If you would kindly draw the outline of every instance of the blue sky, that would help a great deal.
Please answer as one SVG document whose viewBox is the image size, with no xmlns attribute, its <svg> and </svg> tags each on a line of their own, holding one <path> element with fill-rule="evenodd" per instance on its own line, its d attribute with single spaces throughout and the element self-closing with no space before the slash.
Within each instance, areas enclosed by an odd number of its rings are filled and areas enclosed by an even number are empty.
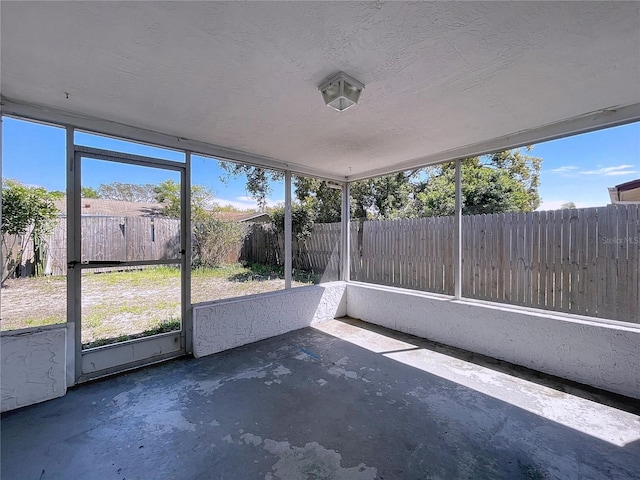
<svg viewBox="0 0 640 480">
<path fill-rule="evenodd" d="M 535 145 L 531 154 L 543 158 L 540 191 L 542 199 L 541 209 L 554 209 L 571 200 L 579 207 L 601 206 L 609 203 L 607 188 L 640 177 L 640 122 L 628 125 L 599 131 Z M 2 127 L 2 176 L 19 180 L 26 184 L 43 186 L 50 190 L 65 190 L 65 133 L 63 129 L 4 117 Z M 255 208 L 256 204 L 246 193 L 244 178 L 232 179 L 225 183 L 220 181 L 222 171 L 215 161 L 203 157 L 192 156 L 192 183 L 208 186 L 214 193 L 217 204 L 230 205 L 243 209 Z M 156 183 L 171 177 L 171 173 L 155 169 L 143 171 L 140 167 L 92 162 L 83 168 L 83 185 L 95 187 L 102 183 L 120 182 L 137 183 Z M 77 132 L 75 140 L 78 144 L 178 161 L 185 160 L 182 153 Z M 282 182 L 273 184 L 273 191 L 269 197 L 269 205 L 275 205 L 284 201 L 284 190 Z"/>
</svg>

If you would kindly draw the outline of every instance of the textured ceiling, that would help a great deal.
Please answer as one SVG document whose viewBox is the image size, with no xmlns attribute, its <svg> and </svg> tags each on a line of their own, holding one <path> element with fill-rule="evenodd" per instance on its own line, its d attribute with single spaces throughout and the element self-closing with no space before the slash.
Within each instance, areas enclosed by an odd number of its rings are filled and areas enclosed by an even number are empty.
<svg viewBox="0 0 640 480">
<path fill-rule="evenodd" d="M 360 177 L 368 173 L 426 162 L 446 152 L 609 108 L 640 103 L 640 2 L 444 2 L 440 3 L 286 2 L 227 3 L 97 2 L 1 2 L 1 89 L 5 99 L 58 108 L 89 116 L 239 150 L 322 171 L 334 177 Z M 316 85 L 341 69 L 366 84 L 359 105 L 341 114 L 323 105 Z"/>
</svg>

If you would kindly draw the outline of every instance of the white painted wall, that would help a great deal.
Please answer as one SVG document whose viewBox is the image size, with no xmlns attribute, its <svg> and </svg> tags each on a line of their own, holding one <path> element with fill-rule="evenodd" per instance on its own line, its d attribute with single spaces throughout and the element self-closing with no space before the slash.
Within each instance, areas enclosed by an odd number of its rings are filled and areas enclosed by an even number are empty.
<svg viewBox="0 0 640 480">
<path fill-rule="evenodd" d="M 224 300 L 193 306 L 194 328 L 194 356 L 201 357 L 306 327 L 320 321 L 332 319 L 346 315 L 346 284 L 342 282 L 333 282 L 324 284 L 244 297 L 228 300 Z"/>
<path fill-rule="evenodd" d="M 562 315 L 466 300 L 456 301 L 449 297 L 356 283 L 333 282 L 325 284 L 194 305 L 194 356 L 200 357 L 282 334 L 323 321 L 347 315 L 393 329 L 464 349 L 607 390 L 640 399 L 640 328 L 595 322 L 583 317 Z M 63 324 L 1 333 L 1 410 L 5 411 L 62 396 L 66 393 L 66 357 L 67 327 Z"/>
<path fill-rule="evenodd" d="M 1 411 L 5 411 L 55 398 L 65 395 L 67 387 L 66 380 L 66 346 L 67 326 L 63 324 L 47 327 L 42 327 L 4 332 L 0 333 L 1 348 L 0 352 L 1 372 Z"/>
<path fill-rule="evenodd" d="M 640 328 L 591 321 L 585 317 L 553 314 L 501 305 L 476 302 L 466 300 L 456 301 L 449 297 L 409 292 L 405 290 L 351 283 L 347 286 L 347 314 L 354 318 L 510 362 L 536 370 L 632 397 L 640 399 Z"/>
</svg>

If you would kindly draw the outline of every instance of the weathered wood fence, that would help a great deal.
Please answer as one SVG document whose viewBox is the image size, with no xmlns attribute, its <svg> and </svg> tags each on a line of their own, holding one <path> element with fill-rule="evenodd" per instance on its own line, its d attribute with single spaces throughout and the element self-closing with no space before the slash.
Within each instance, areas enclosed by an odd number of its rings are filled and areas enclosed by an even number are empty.
<svg viewBox="0 0 640 480">
<path fill-rule="evenodd" d="M 463 248 L 462 255 L 462 292 L 465 297 L 557 311 L 640 323 L 640 205 L 611 205 L 595 208 L 523 213 L 464 216 L 462 223 Z M 359 253 L 352 248 L 352 278 L 356 280 L 453 295 L 454 235 L 453 217 L 371 222 L 364 222 L 352 236 L 352 246 L 361 249 Z"/>
<path fill-rule="evenodd" d="M 465 297 L 557 311 L 640 323 L 640 205 L 611 205 L 604 207 L 524 213 L 464 216 L 462 224 L 463 246 L 463 267 L 462 290 Z M 351 278 L 355 280 L 451 295 L 454 288 L 454 224 L 452 216 L 401 220 L 354 222 L 351 226 Z M 134 260 L 176 258 L 179 252 L 178 221 L 164 218 L 132 217 L 83 217 L 83 260 Z M 324 280 L 340 278 L 340 224 L 315 224 L 311 237 L 293 244 L 293 267 L 322 275 Z M 268 224 L 253 224 L 241 246 L 231 252 L 227 260 L 276 265 L 284 264 L 283 238 Z M 49 247 L 45 272 L 56 275 L 66 275 L 66 220 L 62 219 L 47 242 Z M 34 253 L 27 252 L 26 260 Z"/>
<path fill-rule="evenodd" d="M 292 246 L 292 265 L 294 269 L 307 271 L 322 275 L 323 280 L 339 280 L 340 264 L 340 255 L 339 251 L 341 227 L 338 222 L 337 224 L 314 224 L 312 236 L 304 240 L 294 240 Z M 284 235 L 280 234 L 269 224 L 252 224 L 248 234 L 245 239 L 238 260 L 252 263 L 283 266 L 284 262 Z"/>
<path fill-rule="evenodd" d="M 179 220 L 167 218 L 140 217 L 88 216 L 82 216 L 81 221 L 82 243 L 82 261 L 130 261 L 171 259 L 180 258 Z M 44 273 L 54 275 L 67 275 L 67 218 L 60 218 L 50 235 L 45 239 L 46 249 Z M 21 276 L 33 275 L 34 264 L 33 260 L 34 256 L 33 245 L 22 236 L 8 236 L 6 243 L 15 252 L 24 241 L 25 250 L 20 271 Z"/>
<path fill-rule="evenodd" d="M 465 297 L 536 308 L 640 323 L 640 205 L 611 205 L 594 208 L 523 213 L 464 216 L 462 224 L 463 246 L 463 266 L 462 291 Z M 449 217 L 382 221 L 369 221 L 351 224 L 351 276 L 353 280 L 452 295 L 454 291 L 454 219 Z M 339 224 L 317 224 L 308 240 L 294 244 L 294 267 L 321 273 L 328 269 L 337 279 L 339 270 Z M 243 250 L 243 260 L 267 263 L 279 262 L 282 250 L 282 238 L 255 225 L 244 246 L 250 244 L 252 248 Z"/>
</svg>

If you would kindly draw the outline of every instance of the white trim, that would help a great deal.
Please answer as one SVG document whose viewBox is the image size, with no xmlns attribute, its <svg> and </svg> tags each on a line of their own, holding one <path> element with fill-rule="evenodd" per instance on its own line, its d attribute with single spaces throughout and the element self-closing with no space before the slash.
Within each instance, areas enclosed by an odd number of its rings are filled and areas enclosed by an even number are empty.
<svg viewBox="0 0 640 480">
<path fill-rule="evenodd" d="M 462 195 L 462 161 L 458 158 L 455 163 L 455 220 L 454 243 L 454 295 L 456 299 L 462 299 L 462 206 L 463 202 Z"/>
<path fill-rule="evenodd" d="M 431 155 L 416 158 L 380 168 L 369 170 L 358 175 L 348 176 L 340 176 L 322 170 L 285 162 L 272 158 L 144 129 L 106 120 L 98 119 L 58 109 L 13 101 L 4 97 L 0 97 L 1 115 L 12 116 L 62 126 L 71 126 L 81 130 L 179 151 L 188 150 L 195 154 L 282 171 L 290 170 L 293 174 L 299 174 L 321 179 L 352 182 L 464 158 L 483 155 L 612 127 L 640 121 L 640 103 L 622 106 L 613 106 L 546 125 L 514 133 L 487 141 L 461 147 Z"/>
<path fill-rule="evenodd" d="M 181 343 L 185 353 L 190 354 L 193 352 L 193 318 L 191 314 L 191 284 L 192 246 L 191 203 L 191 151 L 185 151 L 185 168 L 182 174 L 181 209 L 182 247 L 185 251 L 185 254 L 181 255 L 182 259 L 181 270 L 182 293 L 181 298 L 181 312 L 182 316 L 181 329 L 182 334 Z"/>
<path fill-rule="evenodd" d="M 79 265 L 81 260 L 81 226 L 79 210 L 81 201 L 81 159 L 75 157 L 75 144 L 74 140 L 75 130 L 72 126 L 66 125 L 67 183 L 66 187 L 67 209 L 67 265 Z M 82 375 L 82 357 L 81 346 L 82 342 L 81 325 L 81 290 L 82 274 L 81 269 L 74 266 L 67 268 L 67 321 L 74 326 L 74 331 L 67 335 L 73 352 L 72 361 L 70 356 L 69 361 L 72 366 L 71 373 L 67 371 L 68 385 L 74 385 Z"/>
<path fill-rule="evenodd" d="M 516 313 L 525 313 L 561 321 L 567 321 L 595 326 L 606 326 L 627 331 L 631 331 L 635 332 L 640 331 L 640 324 L 602 318 L 581 315 L 550 310 L 539 309 L 531 307 L 527 307 L 505 303 L 501 303 L 464 297 L 457 299 L 453 296 L 425 291 L 402 288 L 357 281 L 351 281 L 347 284 L 362 287 L 414 296 L 453 302 L 458 304 L 478 306 L 499 311 L 506 311 Z"/>
<path fill-rule="evenodd" d="M 110 121 L 82 115 L 59 109 L 17 102 L 1 96 L 2 115 L 13 116 L 58 125 L 68 125 L 80 130 L 96 133 L 182 152 L 187 150 L 194 154 L 212 157 L 221 160 L 229 161 L 282 171 L 289 170 L 297 174 L 343 182 L 345 177 L 301 165 L 284 162 L 276 159 L 203 142 L 175 136 Z"/>
<path fill-rule="evenodd" d="M 358 175 L 348 176 L 347 181 L 351 182 L 386 175 L 465 158 L 484 155 L 529 145 L 572 136 L 593 131 L 622 125 L 640 121 L 640 103 L 623 106 L 614 106 L 550 124 L 511 134 L 483 142 L 409 160 L 385 167 L 369 170 Z"/>
<path fill-rule="evenodd" d="M 351 261 L 350 258 L 350 237 L 351 233 L 350 224 L 350 183 L 343 184 L 342 193 L 341 232 L 341 251 L 342 271 L 341 280 L 347 282 L 350 280 Z"/>
<path fill-rule="evenodd" d="M 291 289 L 292 285 L 292 205 L 292 194 L 291 183 L 292 179 L 291 172 L 287 170 L 285 173 L 285 207 L 284 230 L 284 257 L 285 288 L 286 290 Z"/>
</svg>

